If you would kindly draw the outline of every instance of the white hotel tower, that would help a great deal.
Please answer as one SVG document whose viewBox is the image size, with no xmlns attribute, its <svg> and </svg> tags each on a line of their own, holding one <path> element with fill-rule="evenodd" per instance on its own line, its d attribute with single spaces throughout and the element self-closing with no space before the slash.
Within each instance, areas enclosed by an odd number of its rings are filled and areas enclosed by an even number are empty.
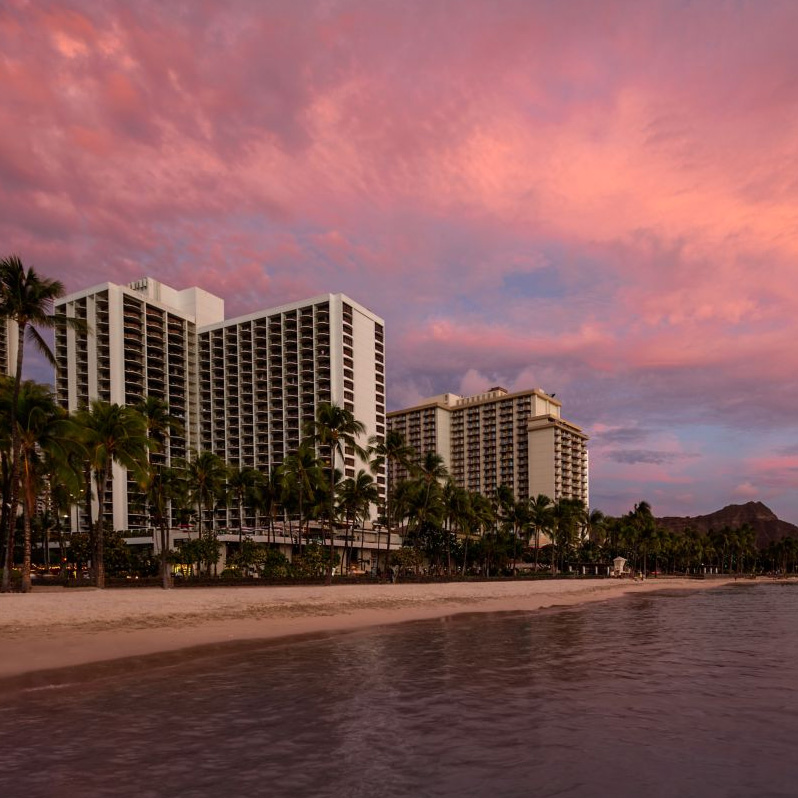
<svg viewBox="0 0 798 798">
<path fill-rule="evenodd" d="M 350 410 L 366 425 L 366 436 L 385 433 L 384 323 L 380 318 L 342 294 L 329 294 L 225 321 L 223 300 L 196 287 L 178 291 L 148 277 L 125 286 L 107 283 L 69 295 L 57 303 L 55 312 L 87 320 L 89 332 L 56 329 L 57 395 L 60 404 L 73 412 L 96 398 L 121 404 L 135 404 L 148 395 L 163 399 L 184 426 L 184 435 L 172 435 L 161 457 L 165 465 L 199 450 L 212 450 L 232 465 L 268 470 L 276 466 L 299 445 L 303 422 L 314 418 L 318 404 L 331 401 Z M 145 530 L 148 525 L 146 510 L 135 484 L 121 467 L 115 467 L 108 521 L 118 530 Z M 219 512 L 216 522 L 222 527 L 237 524 L 237 507 Z M 366 465 L 347 455 L 345 466 L 347 477 Z"/>
<path fill-rule="evenodd" d="M 18 328 L 15 321 L 7 319 L 5 320 L 0 320 L 0 375 L 14 376 L 16 369 Z"/>
<path fill-rule="evenodd" d="M 201 401 L 200 448 L 213 451 L 231 464 L 268 471 L 299 447 L 305 423 L 314 421 L 319 403 L 334 403 L 352 412 L 366 427 L 365 447 L 369 435 L 385 435 L 384 321 L 343 294 L 327 294 L 203 327 L 199 332 L 200 392 Z M 218 526 L 234 528 L 238 522 L 238 508 L 233 506 L 216 511 Z M 359 467 L 368 470 L 368 463 L 358 461 L 353 452 L 347 452 L 342 468 L 345 477 L 353 477 Z M 377 475 L 378 486 L 383 490 L 384 475 Z M 243 520 L 250 527 L 255 518 Z"/>
</svg>

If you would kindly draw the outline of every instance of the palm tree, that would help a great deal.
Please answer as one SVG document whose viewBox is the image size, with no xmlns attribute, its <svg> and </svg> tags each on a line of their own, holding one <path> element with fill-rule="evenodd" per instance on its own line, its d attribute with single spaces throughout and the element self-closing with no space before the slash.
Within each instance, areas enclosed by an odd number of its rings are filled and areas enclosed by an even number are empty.
<svg viewBox="0 0 798 798">
<path fill-rule="evenodd" d="M 561 567 L 564 567 L 565 557 L 578 541 L 580 532 L 582 528 L 585 515 L 585 507 L 581 499 L 563 497 L 557 501 L 553 508 L 553 523 L 552 574 L 556 573 L 555 560 L 555 548 L 560 555 Z"/>
<path fill-rule="evenodd" d="M 484 541 L 487 531 L 493 528 L 496 518 L 492 502 L 488 497 L 476 492 L 472 492 L 470 496 L 470 500 L 473 523 Z M 483 562 L 483 567 L 487 564 Z"/>
<path fill-rule="evenodd" d="M 744 568 L 744 561 L 746 557 L 750 557 L 753 561 L 755 559 L 757 550 L 756 545 L 756 532 L 748 522 L 745 522 L 738 531 L 741 550 L 741 556 L 738 570 L 741 574 Z"/>
<path fill-rule="evenodd" d="M 223 496 L 228 472 L 225 462 L 217 454 L 207 451 L 203 451 L 194 454 L 193 458 L 186 464 L 186 478 L 189 501 L 197 508 L 199 537 L 202 538 L 204 533 L 203 518 L 203 510 L 212 510 Z"/>
<path fill-rule="evenodd" d="M 387 571 L 389 565 L 391 542 L 392 520 L 394 520 L 393 493 L 393 483 L 394 471 L 400 468 L 409 472 L 413 461 L 416 455 L 415 450 L 407 444 L 403 434 L 397 430 L 389 430 L 384 439 L 380 436 L 373 436 L 369 439 L 370 449 L 372 456 L 371 467 L 376 474 L 381 468 L 385 467 L 386 483 L 385 515 L 387 530 L 387 535 L 385 563 Z"/>
<path fill-rule="evenodd" d="M 585 514 L 585 532 L 588 539 L 592 542 L 598 545 L 603 545 L 604 541 L 604 526 L 606 518 L 604 513 L 598 509 L 588 510 Z"/>
<path fill-rule="evenodd" d="M 186 490 L 185 473 L 176 469 L 159 467 L 155 470 L 151 469 L 147 470 L 144 481 L 142 485 L 152 518 L 160 533 L 160 572 L 163 589 L 168 589 L 172 587 L 171 577 L 169 567 L 169 535 L 168 531 L 170 516 L 169 510 L 172 503 L 184 496 Z"/>
<path fill-rule="evenodd" d="M 704 537 L 695 527 L 689 526 L 684 530 L 683 538 L 680 544 L 686 560 L 686 569 L 689 573 L 695 564 L 696 566 L 701 563 L 703 557 L 704 547 Z"/>
<path fill-rule="evenodd" d="M 135 409 L 140 413 L 145 420 L 147 437 L 155 441 L 156 447 L 152 447 L 156 451 L 161 451 L 167 438 L 173 433 L 177 434 L 182 432 L 183 428 L 178 418 L 170 414 L 168 402 L 155 396 L 149 395 L 135 405 Z M 147 459 L 151 461 L 151 456 Z"/>
<path fill-rule="evenodd" d="M 441 482 L 448 478 L 448 470 L 441 455 L 431 451 L 426 453 L 416 468 L 416 481 L 420 487 L 418 500 L 415 507 L 414 520 L 417 525 L 430 520 L 438 523 L 442 520 L 444 511 L 441 488 Z"/>
<path fill-rule="evenodd" d="M 277 513 L 280 497 L 283 491 L 282 482 L 282 468 L 274 468 L 267 474 L 261 474 L 252 489 L 251 496 L 255 511 L 257 521 L 258 514 L 262 513 L 266 515 L 269 534 L 271 541 L 274 542 L 274 520 Z"/>
<path fill-rule="evenodd" d="M 163 525 L 169 526 L 171 497 L 167 498 L 167 504 L 163 509 L 158 506 L 161 499 L 174 490 L 170 485 L 176 484 L 175 479 L 171 476 L 161 480 L 160 475 L 166 460 L 163 454 L 164 444 L 172 433 L 178 434 L 182 432 L 183 428 L 179 420 L 170 414 L 168 404 L 165 400 L 149 394 L 134 406 L 145 420 L 147 436 L 150 442 L 147 454 L 147 473 L 145 481 L 145 497 L 151 508 L 158 527 L 161 533 L 161 545 L 168 545 L 168 534 L 164 535 Z M 170 587 L 167 569 L 166 554 L 161 550 L 161 568 L 164 588 Z M 157 462 L 153 465 L 152 451 L 157 453 Z M 153 466 L 156 473 L 152 473 Z"/>
<path fill-rule="evenodd" d="M 0 373 L 0 427 L 0 474 L 2 481 L 0 500 L 2 504 L 0 511 L 0 533 L 5 530 L 7 510 L 10 506 L 11 488 L 11 456 L 12 434 L 10 419 L 14 380 Z M 9 562 L 9 568 L 13 566 L 13 552 Z M 6 563 L 7 549 L 3 554 L 3 563 Z M 9 545 L 14 546 L 13 534 Z"/>
<path fill-rule="evenodd" d="M 64 295 L 64 288 L 61 282 L 39 276 L 32 267 L 26 270 L 19 256 L 11 255 L 0 260 L 0 320 L 11 320 L 17 324 L 17 350 L 9 424 L 11 432 L 10 493 L 10 507 L 3 506 L 4 537 L 6 545 L 6 555 L 4 559 L 1 590 L 6 593 L 10 588 L 10 573 L 13 554 L 13 539 L 19 499 L 20 452 L 21 442 L 16 419 L 22 375 L 24 354 L 24 344 L 26 337 L 38 347 L 49 362 L 55 366 L 55 358 L 37 328 L 51 328 L 62 325 L 78 329 L 85 328 L 85 324 L 80 320 L 53 316 L 54 301 Z"/>
<path fill-rule="evenodd" d="M 451 575 L 452 568 L 451 547 L 452 540 L 456 541 L 456 529 L 462 533 L 470 534 L 470 527 L 467 523 L 467 514 L 470 509 L 468 492 L 463 488 L 457 485 L 450 479 L 443 488 L 442 497 L 444 508 L 444 519 L 446 523 L 447 534 L 446 541 L 447 567 L 447 575 Z"/>
<path fill-rule="evenodd" d="M 358 438 L 366 433 L 365 425 L 354 417 L 351 412 L 334 404 L 323 403 L 318 406 L 315 420 L 307 424 L 305 428 L 306 442 L 319 447 L 327 453 L 329 472 L 329 506 L 328 511 L 330 540 L 327 584 L 331 584 L 334 554 L 334 541 L 335 461 L 338 456 L 344 457 L 347 451 L 352 452 L 365 460 L 368 453 L 358 444 Z"/>
<path fill-rule="evenodd" d="M 87 452 L 89 466 L 94 477 L 97 494 L 97 519 L 93 529 L 94 567 L 97 588 L 105 587 L 105 574 L 103 554 L 106 495 L 112 484 L 112 469 L 115 462 L 133 473 L 140 483 L 144 481 L 147 468 L 147 458 L 150 442 L 147 436 L 146 422 L 142 415 L 132 407 L 96 400 L 77 414 L 76 420 L 80 427 L 81 441 Z"/>
<path fill-rule="evenodd" d="M 74 424 L 56 404 L 53 394 L 46 386 L 25 380 L 20 387 L 17 418 L 19 428 L 23 507 L 23 525 L 24 533 L 22 579 L 22 592 L 29 592 L 31 588 L 31 524 L 36 512 L 36 504 L 42 481 L 46 478 L 45 461 L 54 477 L 57 469 L 59 480 L 70 483 L 70 488 L 78 490 L 79 476 L 67 466 L 69 453 L 82 451 L 76 440 L 76 429 Z"/>
<path fill-rule="evenodd" d="M 58 539 L 61 562 L 62 577 L 66 577 L 66 542 L 64 532 L 63 519 L 68 518 L 73 506 L 78 504 L 85 488 L 85 480 L 84 475 L 85 469 L 86 453 L 81 444 L 80 449 L 67 455 L 66 462 L 59 459 L 50 461 L 48 465 L 49 489 L 49 508 L 55 519 L 54 531 Z M 75 440 L 79 443 L 80 439 L 80 431 L 76 424 Z"/>
<path fill-rule="evenodd" d="M 243 530 L 246 500 L 251 497 L 254 488 L 260 476 L 260 472 L 256 469 L 249 467 L 242 468 L 234 466 L 229 469 L 227 480 L 228 491 L 237 500 L 239 521 L 239 548 L 243 540 Z"/>
<path fill-rule="evenodd" d="M 506 531 L 511 522 L 515 500 L 512 489 L 507 484 L 500 484 L 490 498 L 491 507 L 493 515 L 492 536 L 485 539 L 483 546 L 483 553 L 485 557 L 485 572 L 489 577 L 491 564 L 500 548 L 499 544 L 500 532 Z"/>
<path fill-rule="evenodd" d="M 528 528 L 530 521 L 530 507 L 528 501 L 519 500 L 513 503 L 508 520 L 509 520 L 512 530 L 513 544 L 513 551 L 512 568 L 513 574 L 515 574 L 517 555 L 517 546 L 519 537 L 522 531 L 526 531 L 525 538 L 528 542 Z"/>
<path fill-rule="evenodd" d="M 781 564 L 782 573 L 785 577 L 790 571 L 795 572 L 796 557 L 798 554 L 798 538 L 787 536 L 777 542 Z"/>
<path fill-rule="evenodd" d="M 295 453 L 285 458 L 281 467 L 281 473 L 283 480 L 283 490 L 296 497 L 299 519 L 299 531 L 298 535 L 299 553 L 302 554 L 303 526 L 305 522 L 305 507 L 314 501 L 316 494 L 320 489 L 324 478 L 323 469 L 314 449 L 307 445 L 301 445 Z"/>
<path fill-rule="evenodd" d="M 634 553 L 636 560 L 642 554 L 643 563 L 642 572 L 644 577 L 648 571 L 648 553 L 656 545 L 657 535 L 657 523 L 651 512 L 651 506 L 648 502 L 642 501 L 623 517 L 621 528 L 622 536 L 625 540 L 627 549 Z"/>
<path fill-rule="evenodd" d="M 354 542 L 354 530 L 356 523 L 359 519 L 364 523 L 370 516 L 370 509 L 372 504 L 376 504 L 379 500 L 379 492 L 373 477 L 361 469 L 357 473 L 355 477 L 346 479 L 338 486 L 339 503 L 351 528 L 352 541 Z M 361 559 L 362 557 L 362 544 L 361 546 Z"/>
<path fill-rule="evenodd" d="M 43 566 L 48 572 L 51 566 L 50 549 L 51 532 L 58 527 L 58 519 L 51 511 L 49 507 L 45 507 L 39 516 L 39 525 L 42 537 L 43 558 Z M 44 476 L 47 480 L 48 472 L 47 467 L 45 465 Z"/>
<path fill-rule="evenodd" d="M 541 532 L 551 529 L 552 519 L 552 500 L 547 496 L 543 494 L 539 494 L 529 501 L 530 511 L 530 521 L 535 533 L 535 569 L 537 573 L 539 562 L 540 536 Z"/>
<path fill-rule="evenodd" d="M 640 503 L 636 504 L 632 512 L 628 516 L 631 527 L 638 545 L 642 550 L 643 554 L 643 575 L 647 575 L 647 558 L 649 550 L 655 542 L 657 527 L 649 503 L 645 501 L 641 501 Z"/>
<path fill-rule="evenodd" d="M 471 497 L 468 491 L 449 480 L 444 487 L 443 492 L 444 514 L 450 534 L 447 544 L 446 554 L 447 562 L 447 569 L 450 575 L 452 570 L 450 546 L 453 534 L 456 542 L 458 532 L 464 536 L 463 549 L 463 574 L 466 566 L 465 559 L 468 554 L 468 545 L 473 529 L 471 506 Z"/>
<path fill-rule="evenodd" d="M 497 519 L 501 523 L 505 523 L 511 518 L 515 501 L 515 497 L 512 488 L 502 482 L 496 489 L 492 498 L 494 509 Z"/>
</svg>

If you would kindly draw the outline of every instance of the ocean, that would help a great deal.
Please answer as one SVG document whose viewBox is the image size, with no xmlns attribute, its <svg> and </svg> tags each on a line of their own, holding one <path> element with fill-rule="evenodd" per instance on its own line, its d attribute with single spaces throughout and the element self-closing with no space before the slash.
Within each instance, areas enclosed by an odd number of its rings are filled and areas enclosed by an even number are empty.
<svg viewBox="0 0 798 798">
<path fill-rule="evenodd" d="M 198 796 L 458 796 L 690 796 L 736 798 L 798 795 L 798 585 L 742 583 L 712 590 L 637 594 L 595 604 L 527 613 L 471 614 L 337 635 L 221 649 L 204 658 L 185 657 L 165 667 L 150 667 L 145 658 L 91 682 L 0 697 L 0 795 L 6 798 L 52 796 Z"/>
</svg>

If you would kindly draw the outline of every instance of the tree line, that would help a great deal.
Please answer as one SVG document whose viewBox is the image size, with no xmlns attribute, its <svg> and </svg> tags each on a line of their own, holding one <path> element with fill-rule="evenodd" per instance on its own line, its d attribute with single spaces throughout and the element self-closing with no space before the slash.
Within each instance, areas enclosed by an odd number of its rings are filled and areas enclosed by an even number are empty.
<svg viewBox="0 0 798 798">
<path fill-rule="evenodd" d="M 304 425 L 302 445 L 268 473 L 229 465 L 213 452 L 202 451 L 168 465 L 163 455 L 169 436 L 182 431 L 163 400 L 150 396 L 130 407 L 96 400 L 72 415 L 58 405 L 50 387 L 21 379 L 26 342 L 33 342 L 54 366 L 54 357 L 39 331 L 60 323 L 87 331 L 82 321 L 52 315 L 54 301 L 65 293 L 60 282 L 41 277 L 14 256 L 0 260 L 0 319 L 16 321 L 18 338 L 14 377 L 0 379 L 0 475 L 3 558 L 2 590 L 10 589 L 12 571 L 18 560 L 22 591 L 31 589 L 32 534 L 38 529 L 45 564 L 49 564 L 50 536 L 61 542 L 62 561 L 65 553 L 62 520 L 76 506 L 82 507 L 83 529 L 73 530 L 73 552 L 90 562 L 96 586 L 105 586 L 105 545 L 119 547 L 119 534 L 108 522 L 114 463 L 122 465 L 135 480 L 152 529 L 160 536 L 160 573 L 163 587 L 170 586 L 170 566 L 190 563 L 211 572 L 219 555 L 214 515 L 221 506 L 234 507 L 240 544 L 232 561 L 244 568 L 284 568 L 280 558 L 249 540 L 248 520 L 276 543 L 275 522 L 280 519 L 306 572 L 325 572 L 328 583 L 338 562 L 335 547 L 336 528 L 345 530 L 341 565 L 351 561 L 357 525 L 362 529 L 377 507 L 377 566 L 403 573 L 426 573 L 444 576 L 515 573 L 522 562 L 532 572 L 562 572 L 623 556 L 641 571 L 695 572 L 709 565 L 725 573 L 759 569 L 795 571 L 798 542 L 789 538 L 758 552 L 751 527 L 726 528 L 703 535 L 692 529 L 676 536 L 658 526 L 647 502 L 640 502 L 626 515 L 613 519 L 569 497 L 555 501 L 543 495 L 520 500 L 503 484 L 490 497 L 454 484 L 439 454 L 415 452 L 398 431 L 372 437 L 362 446 L 366 428 L 352 413 L 334 404 L 319 404 L 315 418 Z M 169 530 L 175 521 L 194 525 L 199 535 L 180 552 L 170 553 Z M 354 454 L 370 466 L 345 479 L 340 468 L 345 456 Z M 320 529 L 327 535 L 326 552 L 317 550 Z M 404 545 L 392 550 L 393 533 L 399 533 Z M 385 473 L 383 498 L 376 475 Z"/>
</svg>

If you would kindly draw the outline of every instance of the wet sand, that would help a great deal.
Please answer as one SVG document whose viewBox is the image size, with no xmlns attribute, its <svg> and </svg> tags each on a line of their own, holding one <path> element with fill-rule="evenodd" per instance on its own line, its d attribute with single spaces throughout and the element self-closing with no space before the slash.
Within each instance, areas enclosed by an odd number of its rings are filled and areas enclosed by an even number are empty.
<svg viewBox="0 0 798 798">
<path fill-rule="evenodd" d="M 639 582 L 607 579 L 420 584 L 210 588 L 182 588 L 168 591 L 152 588 L 101 591 L 91 588 L 39 589 L 30 594 L 0 594 L 0 678 L 7 689 L 15 684 L 40 684 L 61 669 L 152 655 L 165 656 L 188 649 L 214 647 L 235 642 L 272 640 L 285 637 L 350 631 L 378 625 L 442 617 L 465 612 L 527 611 L 605 600 L 622 595 L 667 589 L 692 590 L 716 587 L 734 580 L 722 579 L 697 580 L 662 578 Z"/>
</svg>

